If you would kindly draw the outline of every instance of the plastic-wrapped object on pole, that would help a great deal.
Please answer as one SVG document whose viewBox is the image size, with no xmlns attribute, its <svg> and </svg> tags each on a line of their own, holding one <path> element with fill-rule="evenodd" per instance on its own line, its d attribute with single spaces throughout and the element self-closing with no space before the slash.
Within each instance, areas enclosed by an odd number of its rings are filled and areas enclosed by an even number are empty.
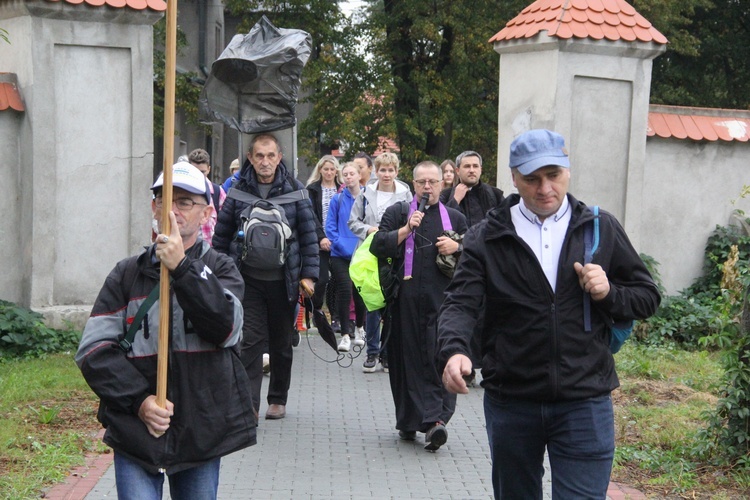
<svg viewBox="0 0 750 500">
<path fill-rule="evenodd" d="M 199 101 L 200 120 L 204 123 L 222 123 L 243 133 L 250 134 L 274 131 L 292 127 L 296 124 L 295 111 L 302 70 L 311 53 L 312 41 L 310 34 L 301 30 L 277 28 L 265 16 L 245 35 L 235 35 L 221 55 L 212 65 L 210 74 L 202 91 Z"/>
</svg>

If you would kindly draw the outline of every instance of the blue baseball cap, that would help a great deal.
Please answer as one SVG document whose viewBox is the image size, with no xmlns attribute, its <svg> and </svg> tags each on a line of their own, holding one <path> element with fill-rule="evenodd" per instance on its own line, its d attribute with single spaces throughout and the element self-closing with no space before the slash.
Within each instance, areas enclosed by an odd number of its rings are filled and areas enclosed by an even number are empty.
<svg viewBox="0 0 750 500">
<path fill-rule="evenodd" d="M 522 175 L 528 175 L 540 168 L 551 165 L 570 168 L 570 164 L 564 140 L 560 134 L 544 129 L 536 129 L 525 132 L 514 139 L 510 147 L 510 169 L 517 169 Z"/>
</svg>

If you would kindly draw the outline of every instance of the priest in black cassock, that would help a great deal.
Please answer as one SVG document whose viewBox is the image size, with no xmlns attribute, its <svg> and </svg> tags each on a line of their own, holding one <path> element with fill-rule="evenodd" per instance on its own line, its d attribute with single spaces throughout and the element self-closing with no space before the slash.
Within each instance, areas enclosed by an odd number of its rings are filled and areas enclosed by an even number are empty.
<svg viewBox="0 0 750 500">
<path fill-rule="evenodd" d="M 438 254 L 449 255 L 462 251 L 460 243 L 447 236 L 443 236 L 444 231 L 451 230 L 461 235 L 467 230 L 466 218 L 457 210 L 445 207 L 439 200 L 442 172 L 436 164 L 428 161 L 417 164 L 413 172 L 415 196 L 408 208 L 397 202 L 385 211 L 371 246 L 371 252 L 377 256 L 393 258 L 400 281 L 398 298 L 388 306 L 391 312 L 384 317 L 390 383 L 396 411 L 396 427 L 402 440 L 415 441 L 417 431 L 425 433 L 425 449 L 435 451 L 447 441 L 447 431 L 445 427 L 455 410 L 456 396 L 445 391 L 436 363 L 437 337 L 437 315 L 444 298 L 444 291 L 450 281 L 449 277 L 441 271 L 436 262 Z"/>
</svg>

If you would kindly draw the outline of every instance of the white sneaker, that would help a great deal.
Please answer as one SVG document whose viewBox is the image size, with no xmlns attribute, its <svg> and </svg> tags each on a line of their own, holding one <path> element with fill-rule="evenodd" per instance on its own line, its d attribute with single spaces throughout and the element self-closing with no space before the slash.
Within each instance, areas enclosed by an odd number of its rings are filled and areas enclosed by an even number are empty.
<svg viewBox="0 0 750 500">
<path fill-rule="evenodd" d="M 348 335 L 344 335 L 339 343 L 337 348 L 339 352 L 349 352 L 351 344 L 351 339 Z"/>
<path fill-rule="evenodd" d="M 355 331 L 355 336 L 353 342 L 355 346 L 361 347 L 365 345 L 365 332 L 364 328 L 360 327 L 357 327 Z"/>
<path fill-rule="evenodd" d="M 270 356 L 268 353 L 264 353 L 262 359 L 263 367 L 262 369 L 264 374 L 268 374 L 270 371 Z"/>
</svg>

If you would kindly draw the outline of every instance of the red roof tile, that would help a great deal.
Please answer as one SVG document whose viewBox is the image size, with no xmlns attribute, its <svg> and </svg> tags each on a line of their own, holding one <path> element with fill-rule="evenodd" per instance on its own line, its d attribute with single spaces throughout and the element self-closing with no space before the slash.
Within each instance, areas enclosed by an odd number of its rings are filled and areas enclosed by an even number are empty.
<svg viewBox="0 0 750 500">
<path fill-rule="evenodd" d="M 741 111 L 670 106 L 659 106 L 653 107 L 648 116 L 647 136 L 651 137 L 656 136 L 664 138 L 689 139 L 696 141 L 720 141 L 730 142 L 734 141 L 747 142 L 750 138 L 750 114 Z"/>
<path fill-rule="evenodd" d="M 666 45 L 667 39 L 630 5 L 624 0 L 537 0 L 526 8 L 517 16 L 508 22 L 504 28 L 490 39 L 490 43 L 507 40 L 530 38 L 545 30 L 549 36 L 565 39 L 574 38 L 584 38 L 649 42 Z"/>
<path fill-rule="evenodd" d="M 15 75 L 10 78 L 4 78 L 4 76 L 9 74 L 0 73 L 0 111 L 5 111 L 9 109 L 21 112 L 26 110 L 19 91 L 15 81 L 6 81 L 9 80 L 15 80 Z"/>
<path fill-rule="evenodd" d="M 98 7 L 104 5 L 114 8 L 121 8 L 128 7 L 135 10 L 141 10 L 148 9 L 159 12 L 165 11 L 167 7 L 166 0 L 47 0 L 53 2 L 63 1 L 70 4 L 76 5 L 84 3 L 92 7 Z"/>
<path fill-rule="evenodd" d="M 384 137 L 379 137 L 379 141 L 378 148 L 373 154 L 373 158 L 385 152 L 399 153 L 400 149 L 398 145 L 392 140 L 388 138 Z"/>
</svg>

